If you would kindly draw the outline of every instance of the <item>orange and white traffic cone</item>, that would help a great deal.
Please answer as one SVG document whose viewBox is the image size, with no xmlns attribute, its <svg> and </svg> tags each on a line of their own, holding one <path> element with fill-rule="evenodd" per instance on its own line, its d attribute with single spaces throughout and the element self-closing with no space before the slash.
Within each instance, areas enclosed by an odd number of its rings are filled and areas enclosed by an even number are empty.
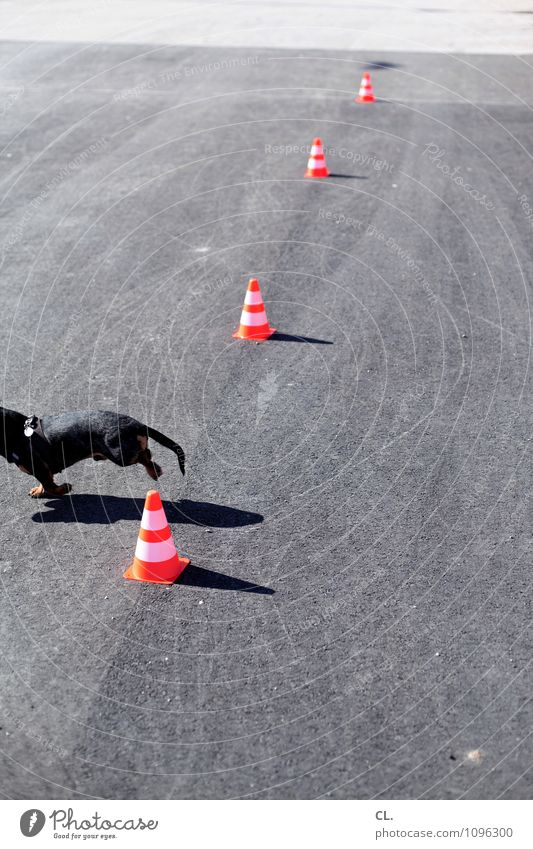
<svg viewBox="0 0 533 849">
<path fill-rule="evenodd" d="M 366 103 L 375 102 L 376 99 L 374 95 L 371 80 L 370 73 L 366 72 L 363 75 L 358 96 L 355 98 L 355 102 L 362 103 Z"/>
<path fill-rule="evenodd" d="M 171 532 L 161 501 L 159 492 L 151 489 L 146 496 L 139 534 L 133 562 L 123 575 L 126 579 L 159 584 L 173 584 L 190 562 L 188 558 L 179 556 L 174 545 Z"/>
<path fill-rule="evenodd" d="M 326 163 L 321 139 L 317 137 L 313 141 L 312 147 L 305 176 L 307 178 L 323 178 L 329 176 L 329 172 Z"/>
<path fill-rule="evenodd" d="M 257 279 L 253 278 L 249 281 L 241 316 L 239 329 L 232 334 L 234 338 L 239 339 L 257 341 L 264 341 L 275 333 L 275 329 L 269 326 L 259 284 Z"/>
</svg>

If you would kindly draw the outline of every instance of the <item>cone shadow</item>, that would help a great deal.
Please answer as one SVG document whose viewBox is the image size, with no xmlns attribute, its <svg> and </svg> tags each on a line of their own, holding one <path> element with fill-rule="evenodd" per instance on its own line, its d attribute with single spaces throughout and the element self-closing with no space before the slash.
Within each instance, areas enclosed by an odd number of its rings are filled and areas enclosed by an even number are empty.
<svg viewBox="0 0 533 849">
<path fill-rule="evenodd" d="M 263 586 L 241 579 L 230 576 L 220 572 L 193 565 L 189 565 L 177 580 L 177 585 L 185 585 L 193 587 L 197 587 L 267 595 L 273 595 L 275 591 L 272 588 Z"/>
<path fill-rule="evenodd" d="M 329 177 L 335 178 L 350 179 L 365 180 L 369 178 L 364 175 L 353 175 L 340 173 L 336 173 L 330 172 Z"/>
<path fill-rule="evenodd" d="M 275 341 L 296 342 L 314 344 L 332 345 L 334 342 L 314 338 L 283 333 L 276 332 L 271 336 L 269 341 Z"/>
<path fill-rule="evenodd" d="M 370 61 L 363 65 L 363 70 L 367 71 L 376 70 L 395 70 L 403 66 L 395 62 L 383 61 Z M 431 11 L 438 11 L 436 10 L 428 10 Z"/>
<path fill-rule="evenodd" d="M 39 511 L 31 517 L 34 522 L 51 523 L 110 524 L 123 520 L 140 521 L 144 506 L 144 498 L 128 498 L 109 495 L 73 494 L 64 498 L 47 500 L 44 506 L 51 509 Z M 164 501 L 163 506 L 169 523 L 196 524 L 201 526 L 225 528 L 240 527 L 263 522 L 263 517 L 260 513 L 248 512 L 220 504 L 184 499 L 176 502 Z"/>
</svg>

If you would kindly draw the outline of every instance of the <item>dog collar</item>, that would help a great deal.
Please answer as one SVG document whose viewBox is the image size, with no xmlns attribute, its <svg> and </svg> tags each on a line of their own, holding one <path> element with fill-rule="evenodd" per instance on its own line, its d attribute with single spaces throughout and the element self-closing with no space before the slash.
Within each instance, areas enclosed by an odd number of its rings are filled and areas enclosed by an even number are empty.
<svg viewBox="0 0 533 849">
<path fill-rule="evenodd" d="M 35 433 L 45 439 L 44 430 L 43 432 L 41 420 L 36 416 L 34 415 L 27 418 L 24 423 L 24 432 L 25 436 L 30 437 Z"/>
</svg>

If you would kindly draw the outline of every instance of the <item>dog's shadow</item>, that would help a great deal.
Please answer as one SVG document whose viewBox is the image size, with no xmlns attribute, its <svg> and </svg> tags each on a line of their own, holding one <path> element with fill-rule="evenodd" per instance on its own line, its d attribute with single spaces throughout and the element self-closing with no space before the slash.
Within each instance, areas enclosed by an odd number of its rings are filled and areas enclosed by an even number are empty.
<svg viewBox="0 0 533 849">
<path fill-rule="evenodd" d="M 45 506 L 50 509 L 37 512 L 31 517 L 34 522 L 53 523 L 111 524 L 121 520 L 134 520 L 140 522 L 144 506 L 144 499 L 119 497 L 109 495 L 73 494 L 63 498 L 46 500 Z M 163 505 L 169 523 L 197 524 L 201 527 L 214 528 L 233 528 L 260 523 L 264 520 L 261 514 L 212 503 L 184 499 L 177 502 L 164 501 Z M 183 585 L 268 595 L 274 595 L 273 589 L 202 567 L 190 564 L 180 577 L 178 583 Z"/>
<path fill-rule="evenodd" d="M 51 498 L 45 502 L 45 506 L 52 509 L 39 511 L 32 516 L 34 522 L 51 523 L 111 524 L 123 520 L 140 521 L 144 506 L 144 499 L 106 495 L 84 494 L 73 494 L 62 498 Z M 261 523 L 264 517 L 259 513 L 249 512 L 226 506 L 207 502 L 184 499 L 176 502 L 164 501 L 163 505 L 169 523 L 195 524 L 211 528 L 232 528 Z"/>
</svg>

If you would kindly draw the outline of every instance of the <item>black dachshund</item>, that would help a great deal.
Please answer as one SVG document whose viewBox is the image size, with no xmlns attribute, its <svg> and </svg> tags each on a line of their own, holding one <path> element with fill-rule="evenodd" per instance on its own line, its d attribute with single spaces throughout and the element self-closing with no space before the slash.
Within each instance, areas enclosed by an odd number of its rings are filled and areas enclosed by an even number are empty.
<svg viewBox="0 0 533 849">
<path fill-rule="evenodd" d="M 168 437 L 128 416 L 117 413 L 102 411 L 82 411 L 42 417 L 32 416 L 28 418 L 20 413 L 0 407 L 0 454 L 24 472 L 34 476 L 40 483 L 28 492 L 33 498 L 66 495 L 72 488 L 70 484 L 55 485 L 54 476 L 82 459 L 109 460 L 121 467 L 142 464 L 151 478 L 157 480 L 163 471 L 153 460 L 147 443 L 150 437 L 176 454 L 182 474 L 185 474 L 185 459 L 183 449 Z"/>
</svg>

